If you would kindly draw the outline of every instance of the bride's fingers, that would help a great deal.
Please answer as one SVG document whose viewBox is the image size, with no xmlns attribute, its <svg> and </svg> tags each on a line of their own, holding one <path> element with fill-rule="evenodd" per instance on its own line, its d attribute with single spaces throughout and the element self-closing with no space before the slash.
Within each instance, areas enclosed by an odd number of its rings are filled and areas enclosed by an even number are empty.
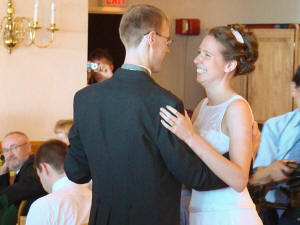
<svg viewBox="0 0 300 225">
<path fill-rule="evenodd" d="M 168 120 L 168 117 L 161 111 L 160 110 L 159 114 L 164 120 Z"/>
<path fill-rule="evenodd" d="M 177 119 L 177 117 L 176 117 L 169 112 L 169 111 L 164 108 L 161 107 L 160 110 L 162 112 L 169 118 L 173 121 L 176 121 Z"/>
<path fill-rule="evenodd" d="M 190 118 L 186 110 L 184 110 L 185 116 L 186 118 Z"/>
<path fill-rule="evenodd" d="M 163 120 L 161 120 L 162 125 L 166 128 L 171 131 L 172 129 L 172 127 Z"/>
<path fill-rule="evenodd" d="M 164 120 L 165 121 L 171 126 L 175 125 L 174 124 L 174 123 L 171 119 L 161 112 L 159 113 L 160 115 Z"/>
<path fill-rule="evenodd" d="M 168 116 L 166 111 L 161 109 L 159 113 L 161 116 L 162 117 L 165 119 L 168 119 Z"/>
<path fill-rule="evenodd" d="M 178 117 L 182 116 L 176 109 L 168 105 L 165 107 L 170 111 L 177 117 Z"/>
</svg>

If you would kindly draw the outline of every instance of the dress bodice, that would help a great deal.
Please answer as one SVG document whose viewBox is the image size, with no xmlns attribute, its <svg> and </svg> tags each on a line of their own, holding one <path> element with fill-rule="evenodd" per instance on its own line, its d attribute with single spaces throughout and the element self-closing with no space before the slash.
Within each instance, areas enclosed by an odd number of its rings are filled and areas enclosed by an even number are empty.
<svg viewBox="0 0 300 225">
<path fill-rule="evenodd" d="M 222 121 L 227 108 L 229 104 L 235 100 L 239 99 L 243 99 L 240 95 L 235 95 L 226 101 L 220 104 L 211 106 L 208 105 L 208 98 L 204 99 L 198 114 L 193 124 L 195 131 L 201 136 L 213 147 L 222 154 L 223 154 L 229 151 L 229 142 L 230 140 L 228 136 L 222 132 Z"/>
<path fill-rule="evenodd" d="M 245 101 L 241 96 L 235 95 L 226 101 L 220 104 L 212 106 L 208 105 L 208 98 L 204 99 L 198 114 L 195 119 L 193 125 L 196 132 L 201 136 L 215 149 L 222 154 L 223 154 L 229 151 L 230 138 L 222 132 L 222 121 L 227 108 L 230 103 L 236 100 L 241 99 Z M 241 193 L 236 191 L 230 187 L 226 188 L 209 191 L 200 191 L 192 190 L 192 196 L 190 206 L 190 211 L 193 212 L 216 210 L 225 210 L 239 208 L 255 208 L 246 187 Z"/>
</svg>

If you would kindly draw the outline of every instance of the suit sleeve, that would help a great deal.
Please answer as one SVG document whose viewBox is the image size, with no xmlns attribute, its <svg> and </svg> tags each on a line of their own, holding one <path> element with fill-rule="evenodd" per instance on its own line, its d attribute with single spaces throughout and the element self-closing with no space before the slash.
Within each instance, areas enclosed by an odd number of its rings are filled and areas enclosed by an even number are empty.
<svg viewBox="0 0 300 225">
<path fill-rule="evenodd" d="M 67 155 L 64 164 L 64 168 L 67 176 L 71 181 L 82 184 L 83 183 L 87 183 L 91 178 L 90 169 L 88 164 L 88 160 L 84 150 L 83 145 L 81 141 L 80 135 L 78 127 L 79 126 L 78 99 L 78 92 L 75 96 L 74 101 L 74 122 L 72 128 L 70 129 L 69 136 L 69 140 L 70 144 L 67 151 Z"/>
<path fill-rule="evenodd" d="M 42 186 L 34 168 L 30 166 L 23 172 L 25 173 L 24 178 L 21 179 L 12 185 L 11 185 L 0 191 L 0 194 L 5 194 L 7 197 L 8 202 L 8 206 L 12 204 L 21 202 L 22 200 L 26 200 L 39 197 L 45 194 L 46 194 Z"/>
<path fill-rule="evenodd" d="M 187 186 L 187 187 L 202 191 L 212 190 L 221 188 L 228 187 L 225 183 L 212 172 L 192 151 L 186 144 L 165 128 L 160 124 L 158 134 L 158 145 L 162 156 L 168 168 L 171 172 L 179 181 Z M 179 112 L 184 113 L 183 105 L 184 104 L 180 103 L 174 106 Z M 229 157 L 228 153 L 225 157 Z"/>
<path fill-rule="evenodd" d="M 4 189 L 9 186 L 9 181 L 10 177 L 9 173 L 5 173 L 7 174 L 0 175 L 0 192 Z"/>
</svg>

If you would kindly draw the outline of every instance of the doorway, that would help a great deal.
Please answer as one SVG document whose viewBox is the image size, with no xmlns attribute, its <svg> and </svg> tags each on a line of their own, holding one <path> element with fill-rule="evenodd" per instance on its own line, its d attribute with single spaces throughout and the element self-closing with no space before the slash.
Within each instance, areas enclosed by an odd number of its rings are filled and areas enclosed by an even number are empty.
<svg viewBox="0 0 300 225">
<path fill-rule="evenodd" d="M 88 56 L 94 49 L 99 48 L 105 49 L 112 55 L 114 62 L 114 68 L 116 69 L 120 67 L 123 63 L 125 58 L 125 49 L 120 39 L 118 30 L 122 15 L 120 14 L 99 14 L 89 13 L 88 18 Z"/>
</svg>

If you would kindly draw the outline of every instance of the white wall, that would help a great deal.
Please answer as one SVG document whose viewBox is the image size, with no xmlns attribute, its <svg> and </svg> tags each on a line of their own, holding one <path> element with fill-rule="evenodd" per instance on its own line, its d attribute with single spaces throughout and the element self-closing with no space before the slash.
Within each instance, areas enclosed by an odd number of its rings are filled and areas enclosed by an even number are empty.
<svg viewBox="0 0 300 225">
<path fill-rule="evenodd" d="M 31 140 L 44 140 L 48 138 L 54 137 L 53 128 L 56 120 L 64 118 L 72 118 L 72 102 L 75 91 L 85 86 L 86 82 L 86 71 L 84 66 L 86 62 L 87 52 L 87 21 L 88 3 L 84 0 L 77 1 L 67 0 L 58 0 L 56 4 L 57 25 L 60 30 L 55 33 L 55 39 L 53 44 L 49 47 L 45 49 L 40 49 L 34 46 L 28 47 L 21 46 L 16 48 L 10 56 L 0 41 L 0 66 L 1 70 L 0 77 L 1 90 L 0 105 L 0 140 L 8 132 L 14 130 L 21 130 L 28 134 Z M 32 17 L 35 0 L 27 0 L 25 5 L 24 0 L 13 0 L 16 16 L 21 16 Z M 44 26 L 48 26 L 50 22 L 50 1 L 40 1 L 39 14 L 40 25 Z M 7 1 L 1 1 L 0 6 L 0 16 L 6 15 Z M 45 42 L 48 37 L 42 35 L 41 38 Z"/>
</svg>

